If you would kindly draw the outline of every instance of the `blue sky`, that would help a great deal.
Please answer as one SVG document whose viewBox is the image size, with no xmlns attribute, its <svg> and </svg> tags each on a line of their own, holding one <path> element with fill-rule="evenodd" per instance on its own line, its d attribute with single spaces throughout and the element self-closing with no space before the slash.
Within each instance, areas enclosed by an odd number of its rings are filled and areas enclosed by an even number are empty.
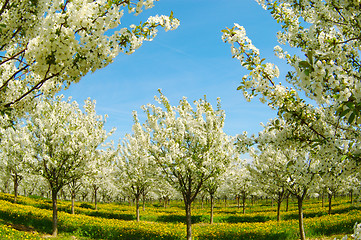
<svg viewBox="0 0 361 240">
<path fill-rule="evenodd" d="M 112 137 L 116 142 L 126 134 L 131 132 L 132 120 L 132 111 L 136 110 L 141 115 L 141 105 L 149 103 L 155 103 L 154 98 L 159 87 L 173 105 L 177 105 L 179 100 L 185 95 L 189 101 L 197 100 L 206 95 L 208 100 L 215 106 L 217 97 L 221 97 L 222 107 L 226 111 L 225 132 L 231 135 L 235 135 L 244 131 L 251 133 L 256 133 L 262 129 L 260 122 L 266 123 L 269 119 L 275 117 L 276 113 L 257 100 L 247 102 L 240 91 L 236 89 L 243 75 L 247 73 L 242 67 L 239 62 L 231 57 L 230 45 L 223 42 L 221 30 L 227 27 L 232 27 L 235 22 L 246 27 L 247 34 L 266 59 L 279 65 L 281 74 L 286 75 L 286 66 L 273 55 L 273 47 L 277 44 L 276 33 L 280 28 L 267 11 L 257 4 L 255 0 L 159 0 L 152 9 L 146 10 L 136 18 L 125 13 L 122 27 L 145 21 L 149 16 L 159 14 L 169 15 L 172 10 L 175 16 L 180 20 L 180 25 L 177 30 L 166 32 L 160 28 L 157 37 L 151 42 L 147 42 L 132 55 L 121 54 L 107 67 L 85 77 L 78 83 L 73 85 L 67 90 L 63 92 L 66 96 L 71 96 L 80 104 L 89 97 L 97 101 L 97 113 L 102 115 L 107 114 L 109 117 L 106 125 L 106 129 L 117 128 L 116 132 Z"/>
</svg>

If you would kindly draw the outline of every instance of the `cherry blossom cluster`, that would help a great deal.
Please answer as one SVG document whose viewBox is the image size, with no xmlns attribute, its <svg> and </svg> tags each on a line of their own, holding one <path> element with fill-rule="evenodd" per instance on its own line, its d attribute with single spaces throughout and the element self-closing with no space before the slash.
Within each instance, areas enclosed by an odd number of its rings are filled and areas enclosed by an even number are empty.
<svg viewBox="0 0 361 240">
<path fill-rule="evenodd" d="M 303 1 L 299 2 L 284 0 L 259 0 L 258 2 L 266 9 L 270 11 L 274 19 L 281 24 L 282 29 L 277 36 L 280 44 L 288 44 L 291 48 L 297 48 L 305 55 L 292 54 L 283 50 L 281 46 L 276 46 L 274 49 L 277 56 L 283 59 L 295 70 L 286 73 L 286 81 L 293 87 L 286 87 L 280 83 L 276 83 L 279 73 L 278 67 L 262 58 L 259 51 L 247 36 L 244 28 L 237 24 L 230 28 L 223 30 L 223 40 L 231 44 L 232 56 L 240 60 L 242 66 L 250 72 L 243 77 L 238 89 L 242 91 L 247 100 L 251 100 L 254 96 L 259 96 L 260 101 L 266 103 L 273 109 L 277 110 L 280 117 L 290 126 L 302 125 L 307 129 L 308 135 L 302 134 L 299 130 L 286 137 L 301 141 L 305 140 L 319 148 L 323 148 L 322 154 L 329 152 L 345 156 L 354 160 L 358 160 L 360 156 L 360 135 L 358 131 L 360 120 L 361 105 L 359 89 L 360 81 L 360 65 L 359 61 L 360 39 L 357 33 L 360 27 L 356 20 L 360 14 L 360 4 L 356 1 Z M 305 94 L 306 100 L 299 96 L 300 90 Z"/>
<path fill-rule="evenodd" d="M 149 21 L 127 27 L 120 28 L 122 19 L 126 11 L 137 15 L 145 9 L 153 7 L 155 0 L 115 1 L 98 0 L 92 1 L 70 0 L 50 0 L 28 1 L 15 0 L 1 2 L 0 11 L 0 109 L 2 113 L 15 109 L 29 111 L 33 105 L 27 103 L 35 97 L 42 94 L 52 96 L 62 88 L 66 88 L 73 82 L 77 82 L 89 72 L 102 68 L 111 63 L 118 54 L 123 52 L 130 54 L 140 47 L 144 41 L 151 41 L 156 35 L 158 27 L 163 27 L 167 30 L 177 29 L 180 21 L 171 15 L 149 17 Z"/>
</svg>

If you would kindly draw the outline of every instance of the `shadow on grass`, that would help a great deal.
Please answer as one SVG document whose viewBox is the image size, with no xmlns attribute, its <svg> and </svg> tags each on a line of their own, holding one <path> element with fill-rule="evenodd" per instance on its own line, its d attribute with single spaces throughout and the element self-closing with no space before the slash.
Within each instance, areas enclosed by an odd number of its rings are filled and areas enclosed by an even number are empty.
<svg viewBox="0 0 361 240">
<path fill-rule="evenodd" d="M 327 213 L 325 212 L 321 212 L 307 213 L 307 212 L 303 214 L 304 216 L 304 218 L 310 218 L 319 217 L 327 215 Z M 284 220 L 298 220 L 298 213 L 290 213 L 282 215 L 282 212 L 281 214 L 281 218 Z"/>
<path fill-rule="evenodd" d="M 135 240 L 133 239 L 142 240 L 160 240 L 158 239 L 167 240 L 177 240 L 184 239 L 184 236 L 180 236 L 172 232 L 159 234 L 162 232 L 156 231 L 152 232 L 152 231 L 136 228 L 121 228 L 105 226 L 84 225 L 79 227 L 73 232 L 78 236 L 88 237 L 92 239 L 96 239 L 119 240 L 119 239 L 126 240 Z"/>
<path fill-rule="evenodd" d="M 258 233 L 244 233 L 224 232 L 216 235 L 208 234 L 200 235 L 199 234 L 198 239 L 203 240 L 236 240 L 234 239 L 241 240 L 282 240 L 297 239 L 297 237 L 293 234 L 289 232 L 279 233 L 271 233 L 266 234 Z"/>
<path fill-rule="evenodd" d="M 276 217 L 266 216 L 244 216 L 240 215 L 238 216 L 232 216 L 224 217 L 219 220 L 219 222 L 229 223 L 233 223 L 250 222 L 265 222 L 270 220 L 274 220 L 275 218 Z"/>
<path fill-rule="evenodd" d="M 86 214 L 86 215 L 91 216 L 104 218 L 109 219 L 127 220 L 134 220 L 136 219 L 134 214 L 126 214 L 114 213 L 108 212 L 94 211 Z"/>
<path fill-rule="evenodd" d="M 243 215 L 236 216 L 232 215 L 234 216 L 219 217 L 215 216 L 214 218 L 214 222 L 217 223 L 231 223 L 252 222 L 266 222 L 270 220 L 275 220 L 275 215 L 274 217 L 268 216 L 241 216 Z M 185 223 L 187 218 L 183 215 L 162 215 L 164 216 L 159 216 L 156 220 L 157 222 L 172 223 Z M 196 216 L 192 216 L 192 223 L 209 223 L 210 221 L 210 216 L 208 215 L 194 215 Z"/>
<path fill-rule="evenodd" d="M 354 206 L 352 205 L 344 208 L 338 209 L 333 210 L 332 208 L 331 213 L 332 214 L 341 214 L 349 212 L 355 210 L 361 210 L 361 207 L 359 206 Z"/>
<path fill-rule="evenodd" d="M 11 212 L 0 211 L 0 218 L 12 224 L 18 224 L 25 227 L 32 228 L 40 232 L 49 233 L 53 232 L 52 231 L 52 220 L 49 218 L 40 218 L 35 215 L 31 212 L 26 213 L 28 214 L 21 215 Z"/>
<path fill-rule="evenodd" d="M 186 216 L 184 215 L 177 215 L 173 214 L 175 215 L 166 215 L 160 216 L 157 218 L 157 222 L 172 223 L 185 223 L 186 221 Z M 192 224 L 199 223 L 209 223 L 210 221 L 210 217 L 206 215 L 195 215 L 191 217 L 192 223 Z"/>
<path fill-rule="evenodd" d="M 354 227 L 355 221 L 354 219 L 348 219 L 344 218 L 343 220 L 335 222 L 320 222 L 315 226 L 309 227 L 308 228 L 306 224 L 306 231 L 310 234 L 308 235 L 321 236 L 319 235 L 331 236 L 336 234 L 345 233 L 350 233 Z M 361 220 L 361 216 L 360 219 L 358 220 Z"/>
</svg>

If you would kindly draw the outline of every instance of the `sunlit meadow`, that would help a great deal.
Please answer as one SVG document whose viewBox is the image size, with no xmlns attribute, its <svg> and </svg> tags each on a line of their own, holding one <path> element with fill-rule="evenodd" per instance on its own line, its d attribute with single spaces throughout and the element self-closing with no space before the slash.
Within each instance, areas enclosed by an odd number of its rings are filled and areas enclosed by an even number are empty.
<svg viewBox="0 0 361 240">
<path fill-rule="evenodd" d="M 86 239 L 185 239 L 185 214 L 182 203 L 178 201 L 171 201 L 169 206 L 165 207 L 158 201 L 146 202 L 145 208 L 141 210 L 141 222 L 135 222 L 135 207 L 128 203 L 98 203 L 98 210 L 94 210 L 92 203 L 76 203 L 76 214 L 70 214 L 71 201 L 59 201 L 59 231 L 77 237 L 86 237 Z M 193 204 L 193 223 L 194 239 L 298 239 L 297 207 L 294 201 L 290 200 L 288 212 L 283 205 L 281 222 L 276 222 L 276 205 L 272 206 L 271 200 L 247 201 L 246 214 L 242 214 L 242 209 L 237 207 L 236 201 L 217 200 L 215 209 L 214 224 L 209 224 L 209 204 L 205 202 L 202 205 L 200 201 Z M 51 201 L 44 198 L 29 198 L 20 196 L 18 204 L 12 203 L 13 196 L 8 194 L 0 194 L 0 215 L 1 219 L 0 232 L 1 239 L 39 239 L 51 233 Z M 307 199 L 305 207 L 305 220 L 306 232 L 309 237 L 314 239 L 327 236 L 340 236 L 346 234 L 351 234 L 354 223 L 361 221 L 360 208 L 357 203 L 351 204 L 347 198 L 337 197 L 333 205 L 333 211 L 332 215 L 327 215 L 327 204 L 322 205 L 322 199 Z M 22 226 L 22 230 L 16 230 L 14 226 Z M 61 235 L 57 238 L 62 239 Z"/>
</svg>

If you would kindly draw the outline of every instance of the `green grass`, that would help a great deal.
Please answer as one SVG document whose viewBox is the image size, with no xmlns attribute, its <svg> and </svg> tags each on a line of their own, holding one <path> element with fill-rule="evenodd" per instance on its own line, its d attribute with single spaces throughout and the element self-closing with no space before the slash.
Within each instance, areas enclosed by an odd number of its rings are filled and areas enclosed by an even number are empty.
<svg viewBox="0 0 361 240">
<path fill-rule="evenodd" d="M 38 233 L 31 230 L 24 226 L 10 224 L 2 220 L 0 220 L 0 238 L 5 240 L 6 239 L 13 239 L 32 240 L 37 240 L 41 239 L 39 234 Z"/>
<path fill-rule="evenodd" d="M 166 239 L 172 240 L 185 238 L 185 215 L 182 202 L 171 202 L 171 207 L 165 208 L 159 203 L 147 203 L 145 211 L 141 211 L 141 223 L 136 223 L 135 218 L 135 207 L 127 204 L 98 204 L 98 211 L 94 210 L 91 203 L 76 203 L 76 215 L 69 214 L 71 203 L 67 201 L 59 201 L 59 237 L 54 239 L 79 239 L 83 240 L 98 239 Z M 235 203 L 229 201 L 226 208 L 223 202 L 217 202 L 214 212 L 214 225 L 209 225 L 209 205 L 205 203 L 202 209 L 200 202 L 194 203 L 192 211 L 193 231 L 194 239 L 254 239 L 261 240 L 280 239 L 289 240 L 298 239 L 297 207 L 294 202 L 290 202 L 288 212 L 284 212 L 284 205 L 281 213 L 282 221 L 276 222 L 276 206 L 271 206 L 270 201 L 258 201 L 253 205 L 249 203 L 246 208 L 246 213 L 242 215 L 242 209 L 238 209 Z M 18 204 L 12 203 L 13 195 L 0 193 L 0 226 L 6 226 L 2 233 L 0 227 L 0 239 L 37 239 L 51 232 L 51 202 L 47 199 L 36 197 L 27 198 L 19 196 Z M 304 203 L 306 237 L 316 239 L 330 239 L 352 233 L 354 222 L 361 222 L 361 208 L 357 205 L 351 205 L 347 199 L 337 198 L 334 202 L 332 216 L 327 215 L 327 206 L 322 207 L 319 199 L 309 199 Z M 13 231 L 14 238 L 5 238 L 9 231 Z M 16 230 L 11 226 L 23 226 L 23 231 Z M 30 238 L 23 238 L 18 234 L 28 234 Z M 33 235 L 26 231 L 29 230 L 39 232 Z"/>
</svg>

